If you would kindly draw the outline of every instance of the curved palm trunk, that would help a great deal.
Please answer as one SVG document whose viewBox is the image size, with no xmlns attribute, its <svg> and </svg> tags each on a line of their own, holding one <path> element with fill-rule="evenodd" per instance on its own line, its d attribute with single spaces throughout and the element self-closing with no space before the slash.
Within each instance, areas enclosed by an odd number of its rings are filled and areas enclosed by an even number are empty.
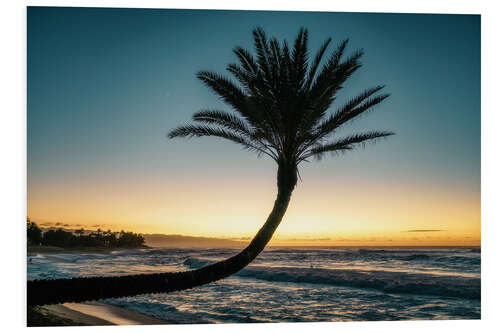
<svg viewBox="0 0 500 333">
<path fill-rule="evenodd" d="M 280 161 L 278 169 L 278 193 L 272 210 L 266 221 L 247 247 L 236 255 L 225 260 L 194 270 L 182 272 L 132 275 L 115 277 L 97 277 L 27 281 L 27 304 L 31 306 L 69 302 L 81 302 L 108 298 L 112 298 L 154 293 L 165 293 L 188 289 L 222 279 L 238 272 L 254 260 L 267 244 L 283 218 L 289 203 L 291 195 L 297 180 L 295 163 L 288 164 Z"/>
</svg>

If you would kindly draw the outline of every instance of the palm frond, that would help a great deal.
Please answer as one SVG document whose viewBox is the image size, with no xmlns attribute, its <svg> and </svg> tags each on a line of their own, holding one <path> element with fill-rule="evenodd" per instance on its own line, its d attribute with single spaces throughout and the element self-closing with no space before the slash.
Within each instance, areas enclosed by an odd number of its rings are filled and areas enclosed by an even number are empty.
<svg viewBox="0 0 500 333">
<path fill-rule="evenodd" d="M 311 94 L 314 99 L 314 95 L 320 95 L 324 89 L 320 88 L 325 86 L 331 78 L 332 74 L 337 68 L 343 55 L 348 43 L 348 39 L 346 39 L 340 43 L 340 44 L 336 49 L 330 56 L 326 64 L 322 68 L 316 79 L 311 87 Z"/>
<path fill-rule="evenodd" d="M 318 160 L 322 158 L 324 154 L 328 152 L 332 153 L 336 153 L 351 150 L 370 141 L 374 142 L 376 140 L 381 138 L 390 136 L 396 134 L 388 131 L 374 131 L 361 134 L 357 134 L 345 137 L 326 144 L 319 144 L 315 145 L 305 152 L 303 154 L 298 160 L 304 160 L 314 156 Z"/>
<path fill-rule="evenodd" d="M 291 80 L 294 84 L 293 90 L 297 92 L 302 89 L 306 77 L 308 58 L 307 52 L 308 34 L 307 29 L 301 28 L 296 38 L 291 56 L 291 60 L 292 72 Z"/>
<path fill-rule="evenodd" d="M 380 103 L 391 95 L 389 94 L 385 94 L 369 98 L 369 97 L 384 87 L 380 86 L 366 91 L 362 94 L 350 101 L 330 117 L 318 125 L 315 130 L 314 141 L 316 141 L 332 133 L 342 125 L 366 112 L 373 110 L 374 106 Z"/>
<path fill-rule="evenodd" d="M 186 137 L 188 138 L 195 137 L 212 136 L 222 138 L 238 144 L 242 145 L 244 149 L 256 152 L 260 155 L 261 154 L 265 154 L 276 160 L 276 156 L 272 155 L 270 152 L 263 149 L 257 146 L 244 136 L 234 132 L 233 131 L 215 127 L 200 125 L 187 125 L 178 127 L 171 131 L 168 135 L 169 138 L 182 137 Z"/>
<path fill-rule="evenodd" d="M 306 86 L 308 89 L 310 88 L 317 70 L 324 55 L 328 47 L 332 40 L 332 38 L 328 38 L 322 45 L 318 51 L 311 66 L 309 70 Z"/>
<path fill-rule="evenodd" d="M 271 66 L 272 80 L 272 87 L 274 91 L 274 95 L 279 97 L 280 93 L 281 82 L 280 78 L 281 70 L 281 62 L 282 58 L 279 43 L 276 38 L 272 38 L 269 43 L 270 51 L 270 59 L 269 61 Z"/>
<path fill-rule="evenodd" d="M 194 121 L 203 122 L 209 124 L 215 124 L 223 127 L 227 129 L 235 131 L 236 133 L 250 137 L 253 135 L 252 130 L 249 126 L 245 121 L 245 120 L 233 114 L 222 111 L 216 110 L 204 110 L 194 114 L 192 117 Z"/>
<path fill-rule="evenodd" d="M 252 73 L 243 68 L 243 67 L 233 63 L 230 63 L 226 68 L 229 72 L 235 76 L 238 81 L 245 89 L 248 95 L 259 93 L 255 90 L 257 82 L 255 74 Z"/>
<path fill-rule="evenodd" d="M 215 92 L 228 104 L 232 106 L 236 112 L 237 112 L 254 127 L 258 127 L 270 129 L 272 130 L 276 125 L 272 123 L 269 116 L 267 115 L 269 112 L 268 108 L 255 108 L 256 103 L 260 103 L 261 105 L 267 100 L 261 96 L 257 98 L 245 95 L 243 91 L 231 81 L 218 74 L 207 71 L 200 71 L 197 76 L 201 80 Z"/>
<path fill-rule="evenodd" d="M 336 93 L 342 88 L 342 84 L 361 66 L 359 60 L 363 54 L 362 50 L 357 51 L 344 61 L 340 62 L 343 53 L 348 40 L 346 40 L 340 45 L 330 58 L 327 64 L 323 66 L 322 72 L 318 75 L 311 88 L 309 94 L 310 113 L 304 117 L 305 122 L 302 126 L 313 127 L 320 119 L 324 117 L 327 111 L 335 99 Z"/>
<path fill-rule="evenodd" d="M 232 82 L 228 79 L 216 73 L 208 71 L 201 71 L 197 73 L 198 80 L 199 79 L 202 81 L 209 87 L 227 103 L 237 110 L 240 111 L 245 109 L 245 103 L 246 97 L 242 90 L 238 87 Z"/>
<path fill-rule="evenodd" d="M 227 66 L 227 71 L 233 75 L 231 79 L 210 71 L 200 71 L 197 76 L 236 112 L 232 113 L 215 110 L 203 110 L 193 115 L 193 120 L 201 126 L 184 126 L 176 129 L 168 135 L 172 137 L 216 136 L 241 144 L 247 149 L 255 151 L 259 154 L 267 154 L 276 160 L 283 158 L 290 161 L 303 161 L 312 156 L 319 158 L 326 152 L 337 152 L 351 150 L 358 144 L 392 134 L 388 132 L 373 132 L 352 136 L 329 143 L 324 143 L 340 127 L 370 110 L 389 96 L 388 94 L 377 95 L 384 86 L 377 86 L 367 90 L 349 100 L 330 115 L 327 115 L 344 84 L 361 66 L 362 49 L 346 55 L 348 40 L 341 41 L 328 57 L 325 56 L 332 41 L 331 37 L 325 40 L 309 62 L 308 31 L 301 27 L 291 46 L 285 40 L 281 43 L 275 38 L 268 38 L 262 28 L 252 30 L 254 46 L 254 54 L 238 45 L 232 50 L 238 61 Z"/>
<path fill-rule="evenodd" d="M 255 60 L 251 53 L 249 51 L 238 46 L 234 48 L 233 52 L 238 58 L 241 64 L 245 70 L 251 73 L 256 74 L 257 74 L 258 70 L 258 65 Z"/>
<path fill-rule="evenodd" d="M 257 61 L 260 70 L 263 74 L 265 79 L 270 86 L 272 81 L 272 77 L 271 70 L 269 62 L 270 55 L 270 51 L 266 35 L 262 28 L 253 29 L 254 43 L 257 54 Z"/>
</svg>

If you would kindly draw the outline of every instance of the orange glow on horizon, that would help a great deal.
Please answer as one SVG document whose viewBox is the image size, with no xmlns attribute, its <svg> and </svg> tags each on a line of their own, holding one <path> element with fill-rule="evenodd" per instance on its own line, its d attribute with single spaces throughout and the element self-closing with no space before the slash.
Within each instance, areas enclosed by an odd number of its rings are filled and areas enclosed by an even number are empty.
<svg viewBox="0 0 500 333">
<path fill-rule="evenodd" d="M 38 186 L 44 192 L 33 189 L 28 192 L 28 216 L 37 223 L 59 223 L 60 227 L 112 230 L 127 230 L 142 233 L 178 234 L 222 238 L 249 238 L 255 234 L 271 210 L 275 194 L 273 175 L 270 171 L 266 178 L 241 180 L 235 177 L 215 177 L 193 181 L 182 177 L 151 182 L 138 181 L 120 182 L 86 182 L 85 185 L 63 183 L 58 186 Z M 462 189 L 433 187 L 425 184 L 388 184 L 378 183 L 364 184 L 362 180 L 344 179 L 321 180 L 312 178 L 298 186 L 294 193 L 286 215 L 270 245 L 371 246 L 449 246 L 453 245 L 480 246 L 480 195 Z M 440 230 L 424 232 L 407 232 L 410 230 Z"/>
</svg>

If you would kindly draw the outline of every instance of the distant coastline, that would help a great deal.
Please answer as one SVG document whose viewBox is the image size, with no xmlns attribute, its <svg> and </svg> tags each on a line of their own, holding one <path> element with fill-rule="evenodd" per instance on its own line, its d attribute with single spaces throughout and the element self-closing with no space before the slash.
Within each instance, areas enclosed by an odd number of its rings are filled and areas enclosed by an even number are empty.
<svg viewBox="0 0 500 333">
<path fill-rule="evenodd" d="M 106 251 L 102 248 L 109 248 L 113 250 L 121 248 L 140 248 L 144 246 L 159 248 L 243 248 L 249 244 L 250 237 L 233 238 L 185 235 L 179 234 L 156 234 L 110 231 L 97 230 L 71 229 L 56 227 L 39 227 L 33 222 L 28 220 L 28 245 L 48 245 L 78 251 L 90 251 L 95 252 Z M 340 243 L 330 238 L 294 238 L 290 239 L 277 237 L 269 242 L 268 247 L 282 247 L 305 248 L 313 247 L 352 248 L 471 248 L 481 248 L 480 240 L 469 243 L 452 243 L 442 244 L 431 242 L 416 244 L 377 244 L 372 242 Z M 46 250 L 39 249 L 38 252 Z"/>
<path fill-rule="evenodd" d="M 142 234 L 146 245 L 153 247 L 172 248 L 241 248 L 248 245 L 248 241 L 239 241 L 230 239 L 206 237 L 194 236 L 189 236 L 174 234 Z"/>
</svg>

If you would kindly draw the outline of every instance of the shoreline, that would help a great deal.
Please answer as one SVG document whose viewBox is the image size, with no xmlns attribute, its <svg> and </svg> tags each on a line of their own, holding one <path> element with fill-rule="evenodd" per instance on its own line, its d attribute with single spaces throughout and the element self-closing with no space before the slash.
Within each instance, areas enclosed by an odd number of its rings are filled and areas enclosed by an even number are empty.
<svg viewBox="0 0 500 333">
<path fill-rule="evenodd" d="M 98 326 L 121 325 L 162 325 L 169 324 L 169 322 L 141 314 L 137 312 L 99 302 L 85 302 L 83 303 L 68 303 L 48 305 L 42 306 L 33 311 L 28 311 L 28 315 L 36 316 L 36 318 L 30 318 L 33 324 L 29 327 L 50 326 Z M 81 253 L 101 253 L 106 254 L 116 250 L 139 249 L 144 249 L 151 248 L 146 246 L 135 248 L 100 248 L 96 247 L 76 248 L 66 248 L 51 246 L 28 246 L 27 251 L 27 256 L 35 256 L 39 254 Z M 57 261 L 55 257 L 50 259 Z"/>
<path fill-rule="evenodd" d="M 241 290 L 232 288 L 235 284 L 229 283 L 226 291 L 229 296 L 250 295 L 272 287 L 273 292 L 260 295 L 263 299 L 279 305 L 293 290 L 281 289 L 281 283 L 296 284 L 305 290 L 316 290 L 319 283 L 329 290 L 318 298 L 318 313 L 313 317 L 324 318 L 333 314 L 328 309 L 336 299 L 336 295 L 347 295 L 360 300 L 355 308 L 345 307 L 334 316 L 344 321 L 355 316 L 360 320 L 388 320 L 437 319 L 445 317 L 452 319 L 479 319 L 481 309 L 480 304 L 481 278 L 480 271 L 481 249 L 471 251 L 458 249 L 437 254 L 431 251 L 409 252 L 404 249 L 396 249 L 394 254 L 381 249 L 363 251 L 354 249 L 347 251 L 335 251 L 305 252 L 306 257 L 311 254 L 310 264 L 289 267 L 274 264 L 276 255 L 270 252 L 270 264 L 250 267 L 239 276 L 246 281 L 235 281 Z M 226 315 L 226 307 L 207 303 L 210 312 L 199 314 L 191 306 L 183 307 L 193 301 L 191 296 L 180 294 L 173 298 L 146 299 L 139 302 L 124 303 L 120 301 L 106 301 L 83 303 L 68 303 L 50 306 L 34 307 L 41 315 L 32 315 L 31 326 L 124 325 L 168 325 L 184 323 L 227 322 L 257 319 L 262 316 L 263 320 L 273 320 L 277 317 L 240 313 Z M 376 300 L 380 293 L 394 294 L 388 298 L 387 310 L 401 300 L 413 305 L 416 295 L 434 306 L 414 309 L 415 313 L 395 313 L 366 316 L 365 304 L 379 305 Z M 51 262 L 78 262 L 79 257 L 72 254 L 58 256 L 54 253 L 44 255 L 37 259 L 33 258 L 33 276 L 48 278 L 57 276 L 58 265 Z M 93 259 L 99 274 L 114 273 L 115 255 L 82 255 L 89 258 L 88 262 L 73 265 L 76 271 L 70 271 L 68 276 L 77 276 L 92 269 Z M 137 267 L 153 270 L 157 263 L 170 256 L 170 252 L 154 251 L 142 260 L 142 254 L 150 251 L 135 251 L 130 270 L 135 272 Z M 184 253 L 174 253 L 172 262 L 182 262 L 185 268 L 192 269 L 211 261 L 202 257 L 205 252 L 201 251 L 201 258 L 196 257 L 196 252 L 191 253 L 190 261 L 185 261 Z M 277 252 L 280 261 L 297 260 L 297 253 L 303 257 L 300 251 L 287 251 Z M 210 298 L 218 299 L 219 288 L 212 288 L 208 294 Z M 123 260 L 117 260 L 119 265 L 128 264 L 127 250 Z M 363 264 L 349 265 L 353 260 L 362 260 Z M 128 266 L 119 267 L 119 273 L 125 273 Z M 336 265 L 328 266 L 332 259 L 339 261 Z M 287 306 L 277 307 L 283 311 L 287 311 Z M 251 300 L 249 304 L 255 303 L 258 307 L 259 302 Z M 214 255 L 227 254 L 226 250 Z M 383 262 L 383 267 L 379 267 L 378 262 Z M 457 267 L 455 258 L 460 259 Z M 69 265 L 62 265 L 63 273 L 65 268 Z M 150 258 L 158 259 L 151 263 Z M 28 315 L 32 308 L 28 306 Z M 200 295 L 204 298 L 203 290 Z"/>
<path fill-rule="evenodd" d="M 98 302 L 86 302 L 82 303 L 67 303 L 42 306 L 43 311 L 50 316 L 52 316 L 75 323 L 75 325 L 92 326 L 127 325 L 162 325 L 169 324 L 168 322 L 136 312 L 111 305 Z"/>
</svg>

